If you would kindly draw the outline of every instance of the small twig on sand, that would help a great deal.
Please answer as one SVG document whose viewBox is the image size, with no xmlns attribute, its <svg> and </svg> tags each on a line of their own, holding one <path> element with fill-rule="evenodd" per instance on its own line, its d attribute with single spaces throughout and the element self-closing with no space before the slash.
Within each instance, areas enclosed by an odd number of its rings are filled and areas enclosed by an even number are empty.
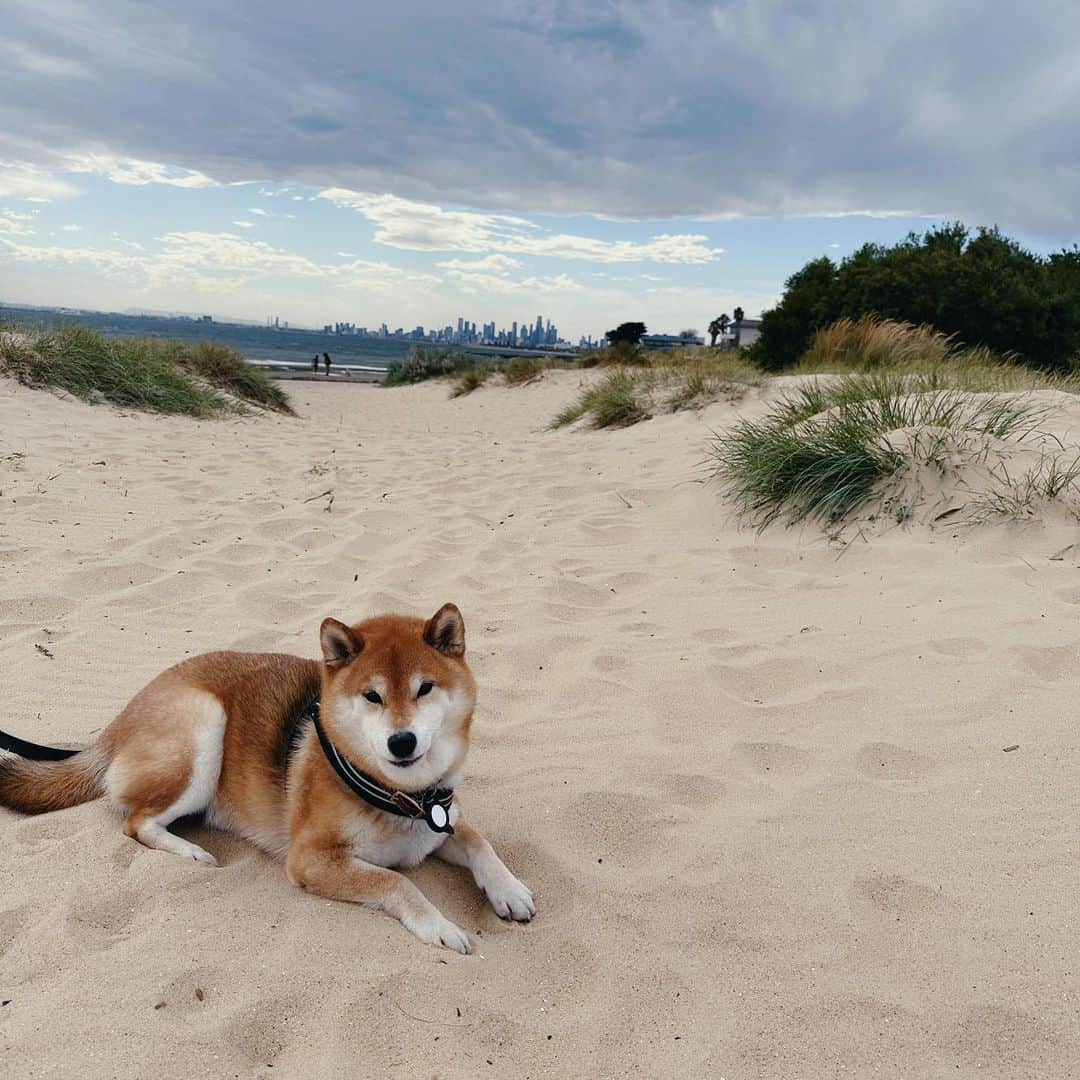
<svg viewBox="0 0 1080 1080">
<path fill-rule="evenodd" d="M 427 1024 L 434 1024 L 440 1026 L 451 1026 L 447 1022 L 427 1019 L 414 1015 L 403 1008 L 395 1001 L 391 999 L 397 1010 L 407 1017 L 415 1021 Z M 455 1026 L 462 1026 L 460 1025 L 452 1025 Z"/>
<path fill-rule="evenodd" d="M 35 649 L 41 653 L 48 658 L 53 659 L 54 655 L 44 646 L 40 644 L 35 643 Z"/>
<path fill-rule="evenodd" d="M 333 495 L 333 489 L 328 489 L 323 492 L 303 500 L 305 504 L 330 495 L 332 501 Z"/>
<path fill-rule="evenodd" d="M 615 491 L 616 496 L 627 506 L 625 507 L 632 509 L 632 505 L 622 494 L 617 491 Z"/>
</svg>

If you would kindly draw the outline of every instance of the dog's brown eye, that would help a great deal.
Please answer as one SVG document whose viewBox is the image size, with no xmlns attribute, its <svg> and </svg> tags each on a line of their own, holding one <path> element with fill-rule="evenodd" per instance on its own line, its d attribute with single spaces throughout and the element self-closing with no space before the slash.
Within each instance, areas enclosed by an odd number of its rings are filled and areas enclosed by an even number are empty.
<svg viewBox="0 0 1080 1080">
<path fill-rule="evenodd" d="M 417 698 L 427 695 L 433 688 L 433 683 L 429 681 L 423 681 L 421 684 L 417 692 Z"/>
<path fill-rule="evenodd" d="M 369 690 L 362 695 L 370 702 L 377 705 L 382 704 L 382 697 L 374 690 Z"/>
</svg>

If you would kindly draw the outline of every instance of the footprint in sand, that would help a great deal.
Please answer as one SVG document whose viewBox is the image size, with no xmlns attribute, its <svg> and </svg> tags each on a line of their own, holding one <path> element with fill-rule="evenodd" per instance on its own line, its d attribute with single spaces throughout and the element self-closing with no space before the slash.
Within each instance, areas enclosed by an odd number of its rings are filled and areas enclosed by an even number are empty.
<svg viewBox="0 0 1080 1080">
<path fill-rule="evenodd" d="M 937 765 L 933 760 L 917 752 L 898 745 L 882 742 L 865 744 L 858 752 L 855 758 L 855 766 L 867 776 L 892 780 L 911 780 L 919 778 L 931 772 Z"/>
<path fill-rule="evenodd" d="M 791 776 L 807 772 L 811 769 L 814 760 L 811 754 L 797 747 L 782 743 L 760 742 L 743 742 L 734 744 L 732 751 L 733 760 L 747 770 L 764 776 L 769 775 L 776 777 Z"/>
<path fill-rule="evenodd" d="M 977 655 L 987 652 L 987 645 L 977 638 L 965 637 L 948 638 L 932 640 L 928 642 L 929 647 L 943 655 L 960 658 Z"/>
<path fill-rule="evenodd" d="M 852 897 L 858 905 L 878 913 L 888 915 L 919 914 L 939 909 L 946 904 L 942 893 L 938 890 L 911 880 L 900 875 L 876 874 L 870 876 L 857 878 L 853 881 L 851 889 Z"/>
<path fill-rule="evenodd" d="M 44 594 L 12 597 L 0 600 L 0 622 L 26 622 L 39 625 L 46 625 L 60 619 L 70 611 L 74 603 L 63 597 Z"/>
<path fill-rule="evenodd" d="M 114 943 L 132 921 L 136 910 L 145 900 L 145 894 L 136 891 L 117 889 L 99 892 L 95 896 L 79 895 L 70 901 L 64 920 L 70 939 L 82 949 L 93 951 L 104 950 Z"/>
<path fill-rule="evenodd" d="M 32 904 L 26 904 L 0 911 L 0 956 L 2 956 L 23 933 L 29 924 L 31 915 L 34 910 Z"/>
<path fill-rule="evenodd" d="M 1074 646 L 1014 646 L 1011 651 L 1017 658 L 1020 667 L 1031 675 L 1046 681 L 1058 681 L 1071 677 L 1075 674 L 1080 656 L 1080 649 Z"/>
<path fill-rule="evenodd" d="M 32 847 L 64 839 L 81 831 L 83 824 L 73 814 L 51 814 L 38 818 L 34 818 L 18 823 L 13 830 L 16 839 L 22 844 Z"/>
<path fill-rule="evenodd" d="M 145 585 L 161 578 L 163 573 L 160 568 L 144 563 L 125 561 L 119 565 L 104 565 L 88 566 L 65 575 L 61 580 L 61 587 L 66 591 L 78 595 L 94 595 L 104 593 L 113 593 L 130 587 Z"/>
</svg>

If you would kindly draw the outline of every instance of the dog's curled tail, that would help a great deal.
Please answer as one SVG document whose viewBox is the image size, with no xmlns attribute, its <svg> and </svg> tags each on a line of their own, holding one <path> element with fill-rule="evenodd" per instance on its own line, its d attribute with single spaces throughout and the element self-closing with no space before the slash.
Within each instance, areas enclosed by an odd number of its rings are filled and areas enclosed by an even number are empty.
<svg viewBox="0 0 1080 1080">
<path fill-rule="evenodd" d="M 43 746 L 0 732 L 0 748 L 20 756 L 0 759 L 0 805 L 25 813 L 40 813 L 71 807 L 100 797 L 104 792 L 104 775 L 109 763 L 109 755 L 98 743 L 82 750 L 67 750 Z"/>
</svg>

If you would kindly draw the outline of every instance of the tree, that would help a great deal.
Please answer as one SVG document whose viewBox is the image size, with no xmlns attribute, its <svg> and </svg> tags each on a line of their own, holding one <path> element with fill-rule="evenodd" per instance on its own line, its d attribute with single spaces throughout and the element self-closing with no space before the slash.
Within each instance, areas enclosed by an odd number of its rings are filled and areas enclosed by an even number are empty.
<svg viewBox="0 0 1080 1080">
<path fill-rule="evenodd" d="M 810 262 L 788 280 L 779 305 L 762 316 L 761 336 L 754 347 L 759 361 L 771 371 L 796 363 L 816 330 L 844 316 L 856 319 L 865 314 L 930 326 L 967 346 L 983 345 L 1041 368 L 1066 370 L 1080 354 L 1080 250 L 1066 251 L 1046 257 L 1033 254 L 994 228 L 971 231 L 958 222 L 915 233 L 890 247 L 867 243 L 837 266 L 823 258 Z"/>
<path fill-rule="evenodd" d="M 635 346 L 639 344 L 647 331 L 646 324 L 639 322 L 624 322 L 615 329 L 607 331 L 605 335 L 610 345 L 616 345 L 624 342 Z"/>
<path fill-rule="evenodd" d="M 777 370 L 793 365 L 807 348 L 814 332 L 836 320 L 840 315 L 833 295 L 837 269 L 830 259 L 823 257 L 809 263 L 790 277 L 785 284 L 785 292 L 778 307 L 763 313 L 761 323 L 761 335 L 754 347 L 757 361 L 768 370 Z"/>
<path fill-rule="evenodd" d="M 743 320 L 744 316 L 744 310 L 740 307 L 735 307 L 733 313 L 733 320 L 735 323 L 739 323 Z"/>
<path fill-rule="evenodd" d="M 696 339 L 698 336 L 697 330 L 693 328 L 688 328 L 680 331 L 679 337 L 685 341 L 690 341 Z"/>
<path fill-rule="evenodd" d="M 730 320 L 725 312 L 711 321 L 708 328 L 710 336 L 710 346 L 715 348 L 717 336 L 725 335 L 730 324 Z"/>
</svg>

